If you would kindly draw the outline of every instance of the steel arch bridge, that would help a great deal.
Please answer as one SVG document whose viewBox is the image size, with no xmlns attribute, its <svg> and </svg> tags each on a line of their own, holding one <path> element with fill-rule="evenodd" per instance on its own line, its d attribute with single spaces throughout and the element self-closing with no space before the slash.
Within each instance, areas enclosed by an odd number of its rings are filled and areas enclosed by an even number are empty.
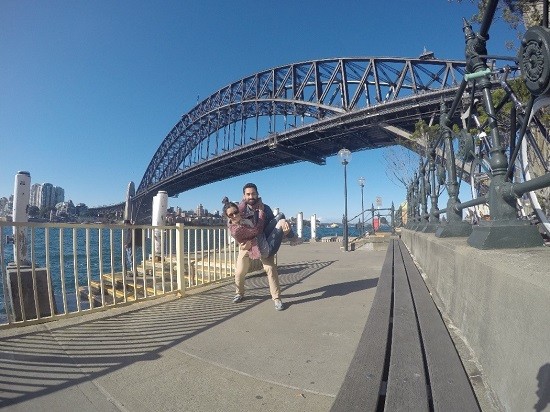
<svg viewBox="0 0 550 412">
<path fill-rule="evenodd" d="M 325 59 L 295 63 L 266 70 L 238 80 L 216 91 L 181 117 L 161 143 L 151 160 L 133 198 L 134 211 L 141 215 L 150 210 L 152 198 L 159 190 L 166 190 L 170 196 L 213 182 L 225 179 L 229 169 L 232 176 L 297 162 L 309 161 L 322 165 L 327 157 L 334 155 L 343 147 L 356 151 L 400 144 L 414 131 L 414 124 L 421 119 L 427 119 L 439 115 L 441 101 L 451 101 L 465 74 L 465 61 L 439 60 L 429 54 L 415 59 L 388 57 L 368 57 Z"/>
</svg>

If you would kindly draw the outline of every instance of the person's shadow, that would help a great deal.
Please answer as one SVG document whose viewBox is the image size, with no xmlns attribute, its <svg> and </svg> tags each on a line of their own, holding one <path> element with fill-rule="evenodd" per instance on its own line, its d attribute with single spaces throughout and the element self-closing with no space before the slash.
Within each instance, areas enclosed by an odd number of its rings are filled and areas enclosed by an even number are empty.
<svg viewBox="0 0 550 412">
<path fill-rule="evenodd" d="M 288 306 L 305 303 L 316 300 L 329 298 L 337 296 L 344 296 L 356 292 L 371 288 L 376 287 L 379 278 L 374 279 L 364 279 L 341 283 L 331 284 L 315 289 L 293 294 L 285 294 L 285 299 L 302 298 L 297 300 L 285 301 Z"/>
<path fill-rule="evenodd" d="M 538 385 L 538 389 L 535 394 L 539 397 L 538 401 L 534 406 L 535 411 L 539 412 L 543 411 L 550 402 L 550 363 L 545 363 L 539 370 L 537 375 Z"/>
</svg>

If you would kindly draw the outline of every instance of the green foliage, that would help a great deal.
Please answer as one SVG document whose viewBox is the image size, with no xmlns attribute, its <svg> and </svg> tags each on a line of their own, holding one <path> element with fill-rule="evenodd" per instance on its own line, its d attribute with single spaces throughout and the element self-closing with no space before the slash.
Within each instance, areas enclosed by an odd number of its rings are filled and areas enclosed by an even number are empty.
<svg viewBox="0 0 550 412">
<path fill-rule="evenodd" d="M 494 19 L 501 19 L 508 24 L 510 28 L 516 32 L 516 38 L 514 42 L 509 39 L 504 42 L 507 49 L 512 49 L 516 48 L 514 43 L 519 42 L 523 36 L 525 29 L 541 23 L 542 19 L 542 1 L 538 0 L 501 0 L 498 5 L 497 12 Z M 477 0 L 477 4 L 478 12 L 471 17 L 470 21 L 476 23 L 481 23 L 487 6 L 488 0 Z M 459 3 L 463 0 L 457 0 Z M 473 3 L 475 0 L 469 0 Z"/>
<path fill-rule="evenodd" d="M 439 124 L 430 126 L 423 120 L 419 120 L 415 125 L 415 129 L 411 136 L 412 139 L 417 140 L 426 139 L 426 144 L 438 138 L 440 128 Z"/>
<path fill-rule="evenodd" d="M 33 217 L 34 218 L 39 216 L 40 214 L 40 209 L 36 206 L 29 206 L 28 211 L 28 213 L 29 217 Z"/>
</svg>

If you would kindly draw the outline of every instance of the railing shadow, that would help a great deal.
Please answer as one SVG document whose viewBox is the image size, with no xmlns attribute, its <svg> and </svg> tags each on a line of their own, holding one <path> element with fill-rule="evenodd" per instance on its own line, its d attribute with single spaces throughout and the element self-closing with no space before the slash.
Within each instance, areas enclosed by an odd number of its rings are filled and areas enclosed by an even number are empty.
<svg viewBox="0 0 550 412">
<path fill-rule="evenodd" d="M 328 285 L 315 289 L 295 294 L 285 294 L 285 298 L 302 298 L 300 299 L 291 301 L 286 303 L 289 306 L 306 303 L 317 300 L 330 298 L 340 296 L 344 296 L 353 293 L 376 287 L 379 279 L 375 279 L 364 279 Z"/>
<path fill-rule="evenodd" d="M 81 321 L 86 318 L 74 318 L 75 324 L 58 326 L 54 323 L 32 326 L 32 333 L 26 328 L 3 330 L 4 338 L 0 339 L 0 407 L 14 405 L 65 389 L 106 375 L 137 362 L 153 361 L 160 358 L 160 353 L 238 315 L 271 298 L 266 276 L 256 276 L 247 277 L 248 299 L 237 305 L 233 305 L 230 300 L 235 286 L 231 282 L 185 298 L 151 302 L 149 306 L 127 311 L 98 319 Z M 315 261 L 291 265 L 281 266 L 279 270 L 283 289 L 289 288 L 333 263 L 332 261 Z"/>
<path fill-rule="evenodd" d="M 550 402 L 550 363 L 545 363 L 539 370 L 537 375 L 538 385 L 538 390 L 535 392 L 539 399 L 537 403 L 533 407 L 535 411 L 539 412 L 545 410 Z"/>
</svg>

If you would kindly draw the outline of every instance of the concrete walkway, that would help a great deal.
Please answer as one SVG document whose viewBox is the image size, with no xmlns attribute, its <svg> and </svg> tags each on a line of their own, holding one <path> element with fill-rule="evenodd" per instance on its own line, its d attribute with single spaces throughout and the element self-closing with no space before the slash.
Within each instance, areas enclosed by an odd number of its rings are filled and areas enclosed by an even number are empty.
<svg viewBox="0 0 550 412">
<path fill-rule="evenodd" d="M 70 319 L 22 328 L 0 331 L 0 406 L 10 411 L 249 411 L 328 411 L 341 385 L 362 333 L 374 295 L 387 244 L 368 244 L 352 252 L 341 251 L 338 243 L 306 243 L 295 247 L 283 245 L 278 256 L 285 311 L 277 312 L 271 300 L 265 275 L 249 277 L 246 282 L 247 294 L 243 303 L 233 304 L 234 286 L 230 283 L 220 284 L 210 289 L 181 298 L 168 298 Z"/>
</svg>

